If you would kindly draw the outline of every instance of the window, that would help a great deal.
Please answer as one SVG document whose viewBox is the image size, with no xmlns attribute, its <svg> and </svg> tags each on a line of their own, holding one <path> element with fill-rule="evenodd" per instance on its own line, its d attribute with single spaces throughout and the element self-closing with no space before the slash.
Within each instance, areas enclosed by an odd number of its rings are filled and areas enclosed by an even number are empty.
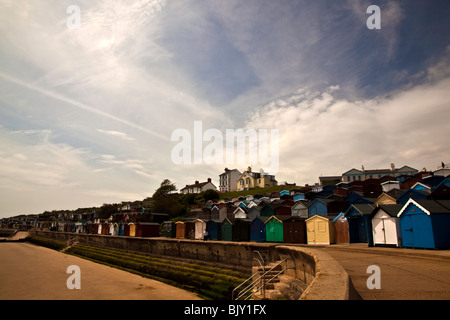
<svg viewBox="0 0 450 320">
<path fill-rule="evenodd" d="M 319 221 L 318 224 L 318 232 L 324 233 L 325 231 L 326 233 L 326 222 L 322 221 Z"/>
</svg>

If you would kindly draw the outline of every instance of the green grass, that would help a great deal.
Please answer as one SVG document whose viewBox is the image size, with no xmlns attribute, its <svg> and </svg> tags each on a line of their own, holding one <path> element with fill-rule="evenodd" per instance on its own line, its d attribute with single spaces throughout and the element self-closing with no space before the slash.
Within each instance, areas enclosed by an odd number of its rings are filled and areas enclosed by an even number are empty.
<svg viewBox="0 0 450 320">
<path fill-rule="evenodd" d="M 46 247 L 52 249 L 57 250 L 61 250 L 66 247 L 66 242 L 64 241 L 57 240 L 53 239 L 38 237 L 31 237 L 27 239 L 27 241 L 37 245 Z"/>
<path fill-rule="evenodd" d="M 271 186 L 273 187 L 259 188 L 254 188 L 247 190 L 222 193 L 220 195 L 220 199 L 232 198 L 236 198 L 241 196 L 254 195 L 258 194 L 262 195 L 265 193 L 278 192 L 284 190 L 288 190 L 302 188 L 299 186 Z"/>
<path fill-rule="evenodd" d="M 144 254 L 126 252 L 122 250 L 117 249 L 96 247 L 83 244 L 78 244 L 66 250 L 66 253 L 104 264 L 134 273 L 194 292 L 207 299 L 222 300 L 231 299 L 231 293 L 233 289 L 245 280 L 246 275 L 234 270 L 224 268 L 198 264 L 158 257 L 149 256 Z M 60 250 L 65 247 L 65 242 L 51 239 L 33 237 L 30 242 L 57 250 Z"/>
</svg>

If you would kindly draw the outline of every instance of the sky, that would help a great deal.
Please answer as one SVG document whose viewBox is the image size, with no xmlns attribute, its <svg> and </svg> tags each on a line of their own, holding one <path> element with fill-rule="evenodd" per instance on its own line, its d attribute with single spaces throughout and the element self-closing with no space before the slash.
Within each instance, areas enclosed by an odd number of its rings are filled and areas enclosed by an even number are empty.
<svg viewBox="0 0 450 320">
<path fill-rule="evenodd" d="M 58 0 L 40 1 L 0 0 L 0 217 L 88 207 L 143 199 L 152 195 L 164 179 L 170 179 L 178 188 L 210 178 L 216 186 L 225 167 L 244 171 L 249 166 L 275 175 L 278 183 L 314 184 L 321 175 L 340 175 L 352 168 L 378 169 L 408 165 L 418 169 L 435 170 L 442 163 L 450 163 L 450 18 L 450 3 L 446 0 L 369 0 L 270 0 L 214 0 L 64 1 Z M 257 147 L 260 153 L 266 141 L 272 162 L 278 161 L 276 168 L 260 158 L 250 158 L 247 149 L 245 161 L 238 161 L 234 140 L 228 146 L 227 130 L 257 131 Z M 368 29 L 367 22 L 374 12 L 365 12 L 370 5 L 380 6 L 380 29 Z M 219 156 L 231 147 L 237 158 L 227 159 Z M 264 140 L 261 130 L 267 130 L 268 141 Z M 177 155 L 190 161 L 177 162 Z M 176 147 L 190 145 L 178 153 Z"/>
</svg>

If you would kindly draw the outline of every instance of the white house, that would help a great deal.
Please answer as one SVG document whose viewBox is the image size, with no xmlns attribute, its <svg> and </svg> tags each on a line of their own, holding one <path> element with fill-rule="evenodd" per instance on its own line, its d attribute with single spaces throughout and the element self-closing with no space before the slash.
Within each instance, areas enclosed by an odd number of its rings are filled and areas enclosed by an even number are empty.
<svg viewBox="0 0 450 320">
<path fill-rule="evenodd" d="M 195 183 L 191 185 L 186 185 L 185 187 L 180 190 L 183 194 L 187 194 L 192 193 L 194 194 L 203 192 L 207 190 L 212 190 L 217 191 L 217 189 L 213 183 L 212 183 L 210 178 L 208 178 L 206 182 L 203 182 L 195 181 Z"/>
<path fill-rule="evenodd" d="M 237 191 L 237 182 L 240 176 L 241 176 L 241 172 L 239 170 L 235 169 L 229 170 L 231 169 L 225 168 L 224 170 L 225 172 L 219 175 L 219 190 L 220 192 L 224 192 Z"/>
</svg>

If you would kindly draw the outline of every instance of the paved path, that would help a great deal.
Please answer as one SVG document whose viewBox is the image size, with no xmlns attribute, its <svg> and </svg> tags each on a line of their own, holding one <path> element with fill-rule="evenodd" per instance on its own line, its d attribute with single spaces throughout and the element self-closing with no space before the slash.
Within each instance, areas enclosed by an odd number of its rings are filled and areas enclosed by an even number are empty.
<svg viewBox="0 0 450 320">
<path fill-rule="evenodd" d="M 367 244 L 352 246 L 340 246 L 336 245 L 318 249 L 324 250 L 336 259 L 348 272 L 355 288 L 363 299 L 368 300 L 382 299 L 387 300 L 406 300 L 410 299 L 427 300 L 450 299 L 450 251 L 437 251 L 391 248 L 368 248 Z M 381 281 L 381 289 L 368 290 L 366 282 L 370 274 L 365 273 L 369 265 L 376 265 L 380 267 Z"/>
<path fill-rule="evenodd" d="M 199 299 L 195 294 L 166 284 L 113 268 L 59 252 L 46 248 L 22 242 L 0 242 L 0 300 L 7 300 L 11 299 L 26 300 L 40 299 L 49 300 L 76 300 L 81 299 L 92 300 L 103 299 L 107 300 L 112 299 L 118 300 L 122 299 L 131 300 L 139 299 L 156 300 L 195 300 Z M 76 265 L 80 267 L 81 273 L 81 289 L 68 290 L 66 282 L 71 275 L 66 272 L 69 265 Z"/>
</svg>

